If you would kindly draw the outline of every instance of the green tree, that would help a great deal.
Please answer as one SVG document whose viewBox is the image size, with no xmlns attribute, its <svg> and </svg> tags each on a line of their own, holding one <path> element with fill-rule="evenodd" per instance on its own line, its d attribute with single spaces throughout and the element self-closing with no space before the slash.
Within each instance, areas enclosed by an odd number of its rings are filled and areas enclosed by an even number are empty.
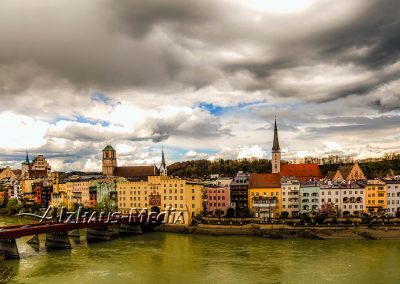
<svg viewBox="0 0 400 284">
<path fill-rule="evenodd" d="M 6 208 L 6 211 L 8 215 L 14 215 L 20 212 L 20 211 L 22 207 L 18 200 L 16 198 L 12 198 L 8 200 Z"/>
</svg>

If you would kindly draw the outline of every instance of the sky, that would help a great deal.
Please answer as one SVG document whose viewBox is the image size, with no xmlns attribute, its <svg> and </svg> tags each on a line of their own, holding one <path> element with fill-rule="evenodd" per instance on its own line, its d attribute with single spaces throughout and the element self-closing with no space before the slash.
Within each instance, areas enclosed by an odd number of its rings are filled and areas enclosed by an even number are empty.
<svg viewBox="0 0 400 284">
<path fill-rule="evenodd" d="M 101 171 L 101 151 L 108 143 L 116 148 L 119 166 L 160 163 L 162 147 L 165 152 L 167 163 L 193 159 L 270 158 L 273 135 L 273 121 L 277 119 L 282 157 L 289 160 L 310 155 L 321 157 L 331 154 L 359 158 L 381 156 L 384 152 L 400 151 L 400 11 L 397 0 L 263 0 L 205 0 L 199 1 L 177 0 L 84 0 L 1 0 L 0 6 L 0 167 L 8 165 L 18 169 L 27 149 L 31 157 L 43 153 L 54 170 Z"/>
</svg>

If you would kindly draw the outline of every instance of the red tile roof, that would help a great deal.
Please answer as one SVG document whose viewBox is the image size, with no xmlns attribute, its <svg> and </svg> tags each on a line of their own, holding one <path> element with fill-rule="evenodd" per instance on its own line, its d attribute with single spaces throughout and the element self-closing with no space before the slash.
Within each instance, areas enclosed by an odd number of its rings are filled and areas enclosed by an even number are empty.
<svg viewBox="0 0 400 284">
<path fill-rule="evenodd" d="M 160 174 L 158 168 L 152 165 L 153 166 L 130 166 L 116 167 L 114 170 L 114 176 L 129 178 L 147 178 L 148 176 L 152 176 Z"/>
<path fill-rule="evenodd" d="M 280 181 L 280 174 L 251 174 L 250 177 L 249 184 L 249 188 L 274 188 L 279 187 L 281 186 Z"/>
<path fill-rule="evenodd" d="M 285 165 L 281 165 L 280 174 L 282 176 L 292 176 L 296 177 L 299 181 L 304 181 L 312 179 L 318 179 L 322 178 L 322 174 L 317 164 L 283 164 Z"/>
</svg>

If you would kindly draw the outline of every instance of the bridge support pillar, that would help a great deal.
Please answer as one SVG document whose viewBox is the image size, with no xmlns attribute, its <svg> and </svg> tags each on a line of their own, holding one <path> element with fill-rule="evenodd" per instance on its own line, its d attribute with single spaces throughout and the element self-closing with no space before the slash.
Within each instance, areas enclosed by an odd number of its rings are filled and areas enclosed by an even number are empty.
<svg viewBox="0 0 400 284">
<path fill-rule="evenodd" d="M 55 233 L 50 233 L 46 234 L 46 241 L 45 246 L 49 249 L 71 249 L 71 246 L 68 235 L 68 232 L 53 232 Z"/>
<path fill-rule="evenodd" d="M 111 237 L 110 232 L 108 226 L 106 226 L 104 227 L 88 228 L 86 237 L 87 241 L 107 241 L 111 240 Z"/>
<path fill-rule="evenodd" d="M 15 239 L 8 239 L 4 240 L 0 240 L 0 254 L 3 254 L 5 259 L 20 259 L 19 254 Z"/>
<path fill-rule="evenodd" d="M 38 245 L 40 244 L 39 241 L 38 235 L 33 236 L 29 241 L 28 239 L 27 243 L 33 245 Z"/>
<path fill-rule="evenodd" d="M 143 228 L 141 224 L 133 224 L 127 223 L 129 224 L 120 224 L 120 233 L 123 234 L 143 234 Z"/>
<path fill-rule="evenodd" d="M 69 237 L 73 239 L 72 240 L 76 243 L 80 243 L 80 234 L 79 229 L 75 229 L 77 230 L 73 230 L 69 232 Z"/>
</svg>

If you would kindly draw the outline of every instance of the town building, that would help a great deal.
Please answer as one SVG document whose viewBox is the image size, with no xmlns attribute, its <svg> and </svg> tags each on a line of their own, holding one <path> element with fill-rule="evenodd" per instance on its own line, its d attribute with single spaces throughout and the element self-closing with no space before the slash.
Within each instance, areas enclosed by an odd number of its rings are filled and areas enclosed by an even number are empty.
<svg viewBox="0 0 400 284">
<path fill-rule="evenodd" d="M 206 213 L 215 215 L 220 216 L 226 215 L 231 204 L 230 195 L 230 191 L 229 186 L 207 185 L 204 189 L 204 194 Z"/>
<path fill-rule="evenodd" d="M 29 177 L 32 178 L 46 178 L 50 177 L 51 173 L 51 167 L 44 157 L 43 155 L 39 155 L 33 159 L 31 165 L 30 164 Z"/>
<path fill-rule="evenodd" d="M 248 208 L 248 190 L 250 174 L 239 171 L 230 184 L 230 190 L 232 207 L 235 209 L 235 214 L 236 216 L 240 215 L 240 211 L 242 211 Z"/>
<path fill-rule="evenodd" d="M 274 132 L 272 152 L 272 159 L 271 161 L 272 173 L 280 173 L 281 177 L 294 178 L 300 181 L 310 181 L 319 180 L 323 177 L 318 164 L 281 164 L 281 152 L 279 144 L 277 124 L 275 119 L 274 126 Z"/>
<path fill-rule="evenodd" d="M 112 201 L 117 201 L 117 182 L 116 178 L 111 180 L 96 180 L 92 182 L 91 187 L 96 190 L 96 200 L 98 203 L 103 201 L 106 198 L 108 198 Z"/>
<path fill-rule="evenodd" d="M 387 194 L 387 198 L 386 202 L 387 204 L 386 211 L 387 215 L 394 217 L 399 216 L 400 212 L 400 180 L 384 180 Z"/>
<path fill-rule="evenodd" d="M 341 191 L 339 185 L 335 184 L 333 184 L 329 182 L 330 183 L 324 184 L 320 184 L 320 209 L 323 211 L 332 213 L 332 210 L 339 214 L 341 207 Z"/>
<path fill-rule="evenodd" d="M 365 180 L 366 178 L 363 172 L 358 163 L 356 163 L 352 165 L 343 165 L 339 167 L 335 174 L 331 179 L 335 182 L 350 181 Z"/>
<path fill-rule="evenodd" d="M 119 211 L 126 214 L 130 212 L 132 208 L 142 209 L 146 208 L 152 212 L 158 212 L 173 208 L 182 213 L 183 211 L 185 223 L 190 223 L 195 215 L 203 211 L 205 207 L 204 200 L 204 185 L 201 183 L 189 182 L 185 180 L 173 178 L 163 175 L 157 176 L 149 176 L 146 181 L 117 181 L 118 203 L 118 207 Z"/>
<path fill-rule="evenodd" d="M 160 170 L 154 165 L 136 166 L 127 166 L 117 167 L 117 158 L 116 151 L 111 145 L 107 145 L 103 150 L 102 167 L 102 174 L 105 176 L 109 176 L 122 177 L 138 181 L 141 180 L 145 180 L 149 176 L 155 176 L 160 174 Z M 164 156 L 164 152 L 162 150 L 162 162 L 160 168 L 162 168 L 162 174 L 167 175 L 167 168 L 165 162 Z"/>
<path fill-rule="evenodd" d="M 282 178 L 281 181 L 282 201 L 282 214 L 284 213 L 283 212 L 287 212 L 289 218 L 293 218 L 298 217 L 300 210 L 300 201 L 299 197 L 300 189 L 300 183 L 294 178 Z"/>
<path fill-rule="evenodd" d="M 51 194 L 52 196 L 53 188 L 52 183 L 46 180 L 44 180 L 39 182 L 33 183 L 32 188 L 32 196 L 34 199 L 34 203 L 38 205 L 43 209 L 46 209 L 51 203 Z"/>
<path fill-rule="evenodd" d="M 32 163 L 29 162 L 29 159 L 28 152 L 26 152 L 26 159 L 25 161 L 21 163 L 21 166 L 20 175 L 22 179 L 32 179 L 43 178 L 41 179 L 49 178 L 51 175 L 51 167 L 43 155 L 39 155 L 32 160 Z"/>
<path fill-rule="evenodd" d="M 350 216 L 348 215 L 356 216 L 360 216 L 364 212 L 366 208 L 365 197 L 365 187 L 363 184 L 349 181 L 340 184 L 341 202 L 340 209 L 342 216 Z"/>
<path fill-rule="evenodd" d="M 384 214 L 386 210 L 386 187 L 384 182 L 379 180 L 368 180 L 366 185 L 365 186 L 366 209 L 369 213 L 376 214 Z"/>
<path fill-rule="evenodd" d="M 301 213 L 306 213 L 317 212 L 320 208 L 321 205 L 320 200 L 320 187 L 318 183 L 314 181 L 302 181 L 300 184 L 300 203 Z"/>
<path fill-rule="evenodd" d="M 225 187 L 229 187 L 233 180 L 231 177 L 216 177 L 218 178 L 209 179 L 204 181 L 204 184 L 207 186 L 216 186 Z"/>
<path fill-rule="evenodd" d="M 270 174 L 251 174 L 249 179 L 248 202 L 248 207 L 253 213 L 255 217 L 262 218 L 274 218 L 278 217 L 281 212 L 281 188 L 280 177 L 279 173 L 274 173 Z"/>
<path fill-rule="evenodd" d="M 8 178 L 15 179 L 13 180 L 17 179 L 17 177 L 15 173 L 11 169 L 8 165 L 6 168 L 0 169 L 0 180 L 6 179 Z"/>
</svg>

